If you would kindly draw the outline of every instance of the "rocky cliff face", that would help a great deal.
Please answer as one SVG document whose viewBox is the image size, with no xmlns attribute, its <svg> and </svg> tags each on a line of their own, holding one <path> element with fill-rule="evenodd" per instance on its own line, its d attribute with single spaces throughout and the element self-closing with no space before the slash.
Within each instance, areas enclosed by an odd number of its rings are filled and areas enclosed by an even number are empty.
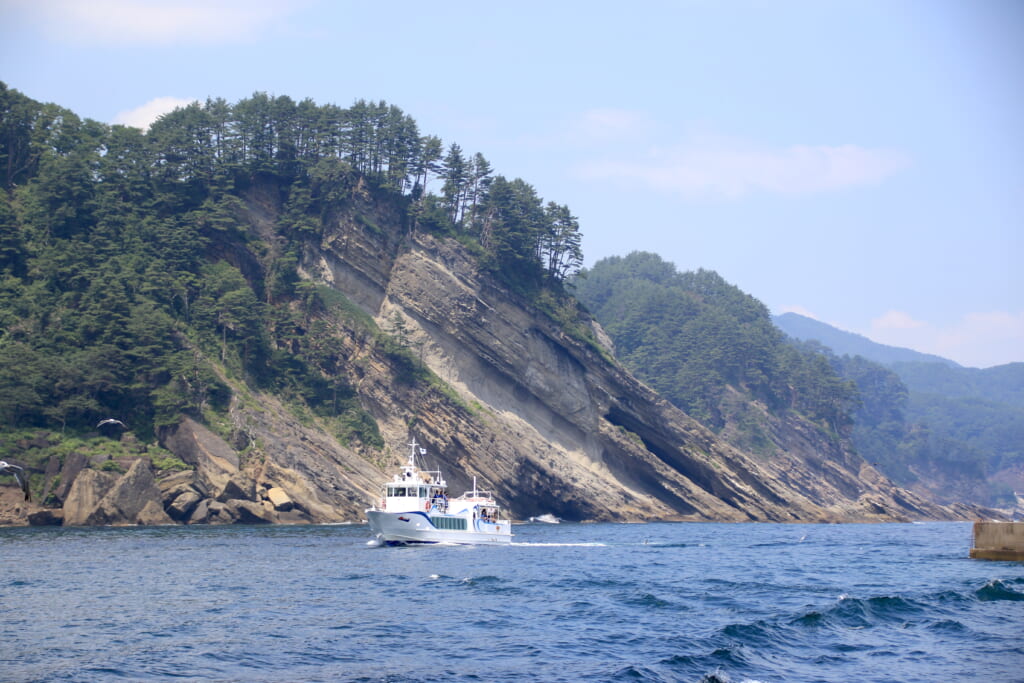
<svg viewBox="0 0 1024 683">
<path fill-rule="evenodd" d="M 162 444 L 194 469 L 156 477 L 147 461 L 139 460 L 122 476 L 86 469 L 61 474 L 64 523 L 111 524 L 358 521 L 404 453 L 410 436 L 415 436 L 457 493 L 476 477 L 483 488 L 491 488 L 515 519 L 548 513 L 570 520 L 860 521 L 974 517 L 968 508 L 942 508 L 896 487 L 859 458 L 809 424 L 765 421 L 774 447 L 770 455 L 753 455 L 730 445 L 663 400 L 595 348 L 565 335 L 557 324 L 481 274 L 461 245 L 427 235 L 405 234 L 392 208 L 365 195 L 336 216 L 321 242 L 306 244 L 299 269 L 304 278 L 335 287 L 386 330 L 395 319 L 403 321 L 411 347 L 440 382 L 407 382 L 393 360 L 358 325 L 342 316 L 323 317 L 337 335 L 337 356 L 362 405 L 375 418 L 387 446 L 382 454 L 360 445 L 344 446 L 314 418 L 298 418 L 275 398 L 235 385 L 229 440 L 188 419 L 162 435 Z M 277 208 L 271 200 L 253 195 L 246 213 L 253 227 L 272 238 Z M 17 507 L 21 516 L 39 511 L 26 503 Z M 254 259 L 242 271 L 259 268 Z"/>
</svg>

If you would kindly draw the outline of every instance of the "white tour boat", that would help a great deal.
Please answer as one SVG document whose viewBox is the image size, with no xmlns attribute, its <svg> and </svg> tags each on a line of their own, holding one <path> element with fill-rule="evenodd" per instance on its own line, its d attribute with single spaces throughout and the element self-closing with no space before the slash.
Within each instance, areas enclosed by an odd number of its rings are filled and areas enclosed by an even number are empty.
<svg viewBox="0 0 1024 683">
<path fill-rule="evenodd" d="M 421 471 L 416 464 L 418 444 L 413 439 L 407 464 L 402 467 L 402 472 L 383 485 L 379 505 L 366 510 L 367 519 L 377 541 L 388 546 L 421 543 L 488 544 L 510 544 L 512 535 L 510 520 L 502 518 L 500 508 L 489 492 L 477 490 L 475 477 L 473 490 L 453 499 L 448 499 L 446 483 L 439 471 Z M 419 455 L 425 455 L 425 449 L 419 448 Z"/>
</svg>

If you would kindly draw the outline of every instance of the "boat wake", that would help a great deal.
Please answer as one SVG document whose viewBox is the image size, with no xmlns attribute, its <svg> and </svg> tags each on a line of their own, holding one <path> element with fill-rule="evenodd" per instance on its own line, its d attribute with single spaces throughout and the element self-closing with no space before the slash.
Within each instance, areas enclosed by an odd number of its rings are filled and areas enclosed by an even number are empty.
<svg viewBox="0 0 1024 683">
<path fill-rule="evenodd" d="M 606 547 L 608 544 L 597 542 L 566 543 L 550 542 L 512 542 L 511 545 L 518 547 Z"/>
</svg>

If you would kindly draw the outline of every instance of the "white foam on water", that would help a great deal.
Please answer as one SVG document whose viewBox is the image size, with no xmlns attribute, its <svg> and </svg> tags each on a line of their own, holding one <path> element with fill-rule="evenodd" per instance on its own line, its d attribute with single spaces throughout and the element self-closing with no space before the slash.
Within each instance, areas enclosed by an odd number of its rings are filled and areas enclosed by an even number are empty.
<svg viewBox="0 0 1024 683">
<path fill-rule="evenodd" d="M 514 542 L 510 545 L 520 547 L 606 547 L 608 544 L 595 542 L 571 543 L 566 543 L 520 542 Z"/>
</svg>

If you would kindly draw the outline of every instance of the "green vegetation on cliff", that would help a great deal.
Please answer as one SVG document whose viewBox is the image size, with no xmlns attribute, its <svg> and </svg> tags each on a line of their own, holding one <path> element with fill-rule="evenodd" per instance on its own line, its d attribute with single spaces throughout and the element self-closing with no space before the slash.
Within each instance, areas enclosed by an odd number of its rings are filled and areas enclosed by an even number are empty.
<svg viewBox="0 0 1024 683">
<path fill-rule="evenodd" d="M 734 442 L 747 450 L 756 450 L 764 427 L 737 409 L 736 395 L 743 401 L 760 401 L 776 416 L 790 411 L 807 417 L 834 433 L 848 437 L 857 452 L 900 485 L 928 489 L 942 501 L 971 501 L 985 505 L 1013 505 L 1013 489 L 1024 484 L 1020 444 L 1024 438 L 1020 376 L 1024 363 L 983 370 L 957 367 L 953 362 L 904 362 L 908 358 L 933 359 L 907 350 L 885 347 L 837 330 L 824 338 L 837 339 L 850 347 L 874 353 L 890 367 L 858 355 L 837 355 L 817 341 L 799 341 L 786 336 L 760 302 L 708 271 L 681 273 L 654 254 L 637 253 L 600 261 L 575 280 L 577 294 L 611 336 L 619 359 L 636 375 L 676 405 L 715 430 L 730 428 Z M 797 316 L 783 316 L 783 329 L 812 330 L 817 335 L 825 325 L 811 321 L 796 328 Z"/>
<path fill-rule="evenodd" d="M 577 271 L 581 262 L 579 225 L 567 207 L 543 201 L 527 182 L 495 176 L 483 155 L 466 156 L 456 143 L 444 149 L 438 137 L 421 135 L 414 120 L 392 104 L 357 101 L 350 109 L 258 93 L 233 105 L 218 98 L 192 104 L 161 117 L 148 131 L 84 120 L 58 105 L 40 103 L 0 85 L 0 430 L 43 429 L 70 435 L 91 433 L 99 418 L 117 416 L 141 439 L 152 441 L 160 429 L 188 414 L 200 420 L 226 410 L 232 395 L 225 378 L 275 393 L 333 424 L 341 440 L 380 448 L 380 434 L 343 374 L 324 310 L 339 309 L 388 355 L 408 365 L 408 381 L 430 380 L 391 330 L 382 331 L 340 295 L 301 279 L 298 268 L 304 244 L 316 244 L 330 224 L 349 219 L 387 241 L 418 230 L 453 237 L 471 245 L 480 263 L 513 291 L 543 301 L 542 294 L 565 298 L 560 282 Z"/>
<path fill-rule="evenodd" d="M 722 429 L 727 421 L 729 387 L 752 400 L 763 402 L 775 414 L 796 411 L 836 434 L 846 432 L 857 398 L 854 386 L 838 377 L 823 355 L 794 348 L 774 325 L 764 305 L 710 271 L 678 273 L 674 266 L 654 254 L 635 252 L 627 256 L 604 259 L 581 273 L 575 283 L 578 299 L 591 310 L 613 340 L 618 356 L 630 371 L 683 410 L 713 428 Z"/>
<path fill-rule="evenodd" d="M 983 369 L 961 367 L 951 361 L 905 349 L 884 346 L 792 313 L 775 318 L 776 325 L 800 341 L 795 343 L 827 355 L 837 372 L 857 385 L 862 401 L 854 416 L 853 441 L 858 451 L 900 485 L 926 487 L 942 501 L 967 500 L 986 505 L 1014 506 L 1014 490 L 1024 487 L 1024 390 L 1024 362 Z"/>
</svg>

